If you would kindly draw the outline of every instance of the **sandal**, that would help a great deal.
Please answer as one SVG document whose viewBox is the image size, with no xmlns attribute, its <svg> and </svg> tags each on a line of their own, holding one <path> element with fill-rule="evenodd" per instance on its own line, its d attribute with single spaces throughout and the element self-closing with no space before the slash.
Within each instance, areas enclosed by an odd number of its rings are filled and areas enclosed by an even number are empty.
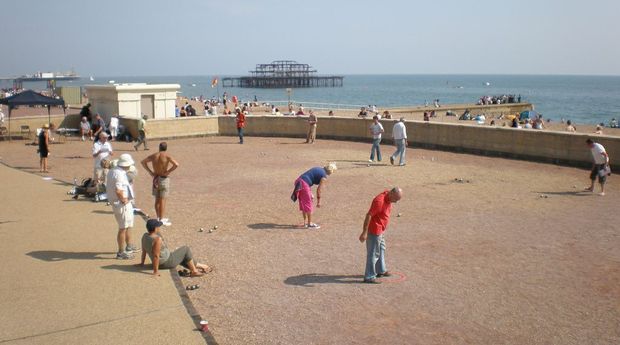
<svg viewBox="0 0 620 345">
<path fill-rule="evenodd" d="M 197 268 L 201 271 L 201 272 L 205 274 L 209 273 L 213 271 L 213 267 L 209 266 L 208 265 L 206 269 L 202 267 Z"/>
</svg>

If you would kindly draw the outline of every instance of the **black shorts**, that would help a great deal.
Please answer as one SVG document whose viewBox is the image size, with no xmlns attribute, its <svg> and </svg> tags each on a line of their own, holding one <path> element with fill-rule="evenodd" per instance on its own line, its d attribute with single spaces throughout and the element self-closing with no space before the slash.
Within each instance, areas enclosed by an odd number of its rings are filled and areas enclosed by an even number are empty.
<svg viewBox="0 0 620 345">
<path fill-rule="evenodd" d="M 607 164 L 596 164 L 591 171 L 590 176 L 590 180 L 594 181 L 598 175 L 598 182 L 602 184 L 606 182 L 607 175 L 605 174 L 601 176 L 599 172 L 605 168 Z"/>
<path fill-rule="evenodd" d="M 39 154 L 41 158 L 47 158 L 49 153 L 48 150 L 39 150 Z"/>
</svg>

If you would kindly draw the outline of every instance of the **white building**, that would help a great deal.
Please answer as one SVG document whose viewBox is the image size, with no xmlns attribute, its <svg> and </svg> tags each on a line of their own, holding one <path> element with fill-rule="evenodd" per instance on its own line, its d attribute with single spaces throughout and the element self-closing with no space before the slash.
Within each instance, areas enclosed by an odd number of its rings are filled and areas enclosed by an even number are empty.
<svg viewBox="0 0 620 345">
<path fill-rule="evenodd" d="M 180 89 L 180 84 L 159 84 L 131 83 L 129 84 L 93 85 L 86 85 L 85 88 L 91 108 L 93 114 L 100 113 L 107 123 L 112 115 L 120 115 L 120 117 L 130 119 L 134 118 L 137 119 L 144 115 L 149 119 L 162 119 L 175 117 L 175 105 L 177 94 Z"/>
</svg>

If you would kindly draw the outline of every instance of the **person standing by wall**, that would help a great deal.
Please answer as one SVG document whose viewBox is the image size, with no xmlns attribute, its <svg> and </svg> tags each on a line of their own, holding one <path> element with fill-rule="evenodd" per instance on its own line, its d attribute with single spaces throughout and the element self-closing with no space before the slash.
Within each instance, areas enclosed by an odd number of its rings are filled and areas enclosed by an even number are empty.
<svg viewBox="0 0 620 345">
<path fill-rule="evenodd" d="M 370 155 L 369 164 L 373 162 L 376 154 L 377 160 L 379 163 L 382 159 L 380 148 L 380 144 L 382 137 L 382 133 L 384 133 L 384 129 L 379 120 L 379 118 L 376 114 L 373 118 L 373 123 L 370 127 L 370 131 L 373 137 L 373 142 Z"/>
<path fill-rule="evenodd" d="M 307 121 L 308 121 L 309 128 L 308 130 L 306 143 L 311 143 L 313 144 L 315 142 L 317 125 L 318 120 L 316 115 L 314 114 L 312 110 L 309 110 L 309 116 Z"/>
<path fill-rule="evenodd" d="M 605 194 L 605 185 L 607 177 L 610 173 L 609 164 L 609 157 L 604 147 L 600 144 L 595 142 L 591 139 L 587 139 L 586 142 L 591 151 L 593 162 L 592 168 L 590 173 L 591 185 L 584 190 L 591 192 L 595 191 L 594 190 L 594 185 L 595 181 L 598 177 L 599 184 L 601 185 L 601 191 L 599 195 L 604 196 Z"/>
<path fill-rule="evenodd" d="M 138 151 L 139 146 L 143 144 L 144 146 L 144 150 L 149 150 L 147 146 L 146 135 L 146 128 L 145 130 L 146 122 L 146 115 L 143 115 L 139 120 L 137 124 L 138 136 L 137 142 L 134 146 L 135 151 Z"/>
<path fill-rule="evenodd" d="M 239 138 L 239 144 L 243 144 L 244 142 L 244 135 L 245 119 L 245 115 L 240 109 L 236 109 L 236 122 L 237 130 Z"/>
<path fill-rule="evenodd" d="M 367 252 L 365 273 L 363 283 L 379 284 L 375 278 L 384 276 L 386 277 L 391 275 L 387 269 L 385 259 L 386 243 L 383 235 L 387 227 L 389 221 L 392 205 L 397 202 L 402 198 L 402 189 L 395 187 L 389 191 L 385 191 L 375 197 L 373 200 L 370 208 L 366 215 L 363 226 L 363 230 L 359 238 L 362 243 L 366 242 Z"/>
<path fill-rule="evenodd" d="M 406 154 L 405 152 L 408 145 L 406 128 L 405 123 L 404 125 L 405 120 L 402 116 L 399 121 L 394 125 L 392 134 L 395 144 L 397 148 L 395 152 L 390 156 L 390 163 L 393 165 L 396 157 L 399 156 L 399 166 L 403 166 L 406 165 L 405 158 Z"/>
</svg>

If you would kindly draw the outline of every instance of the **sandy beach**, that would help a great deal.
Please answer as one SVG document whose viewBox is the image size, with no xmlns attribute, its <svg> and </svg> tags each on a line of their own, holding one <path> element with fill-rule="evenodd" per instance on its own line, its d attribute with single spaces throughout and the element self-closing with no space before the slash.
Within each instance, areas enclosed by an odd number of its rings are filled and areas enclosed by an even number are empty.
<svg viewBox="0 0 620 345">
<path fill-rule="evenodd" d="M 169 141 L 169 152 L 182 166 L 173 173 L 168 213 L 173 225 L 164 231 L 172 247 L 189 244 L 198 259 L 215 266 L 215 271 L 200 280 L 201 289 L 190 292 L 190 298 L 209 323 L 212 334 L 220 344 L 334 344 L 357 343 L 390 344 L 586 344 L 617 344 L 620 340 L 620 277 L 618 249 L 620 245 L 615 208 L 620 200 L 620 188 L 612 175 L 605 198 L 579 191 L 589 182 L 586 170 L 537 163 L 416 149 L 408 149 L 408 165 L 403 169 L 384 163 L 394 147 L 383 145 L 384 162 L 367 165 L 370 144 L 320 140 L 314 145 L 305 145 L 301 139 L 246 137 L 246 145 L 238 145 L 234 137 L 212 137 Z M 404 189 L 404 199 L 395 206 L 386 237 L 388 269 L 397 274 L 380 285 L 360 284 L 364 265 L 365 247 L 357 241 L 365 214 L 374 195 L 395 184 Z M 302 221 L 296 205 L 289 200 L 294 179 L 306 169 L 335 160 L 340 168 L 329 180 L 322 205 L 314 218 L 323 227 L 315 232 L 295 227 Z M 50 161 L 52 177 L 69 182 L 89 175 L 92 168 L 89 142 L 70 141 L 52 146 Z M 1 162 L 33 173 L 39 169 L 34 147 L 18 142 L 0 144 Z M 150 180 L 141 166 L 136 188 L 138 205 L 153 214 Z M 117 153 L 131 153 L 137 161 L 154 151 L 134 151 L 129 143 L 112 143 Z M 115 249 L 114 228 L 109 228 L 110 250 Z M 218 225 L 213 233 L 197 231 Z M 62 194 L 56 198 L 69 200 L 67 195 Z M 89 213 L 70 216 L 89 217 Z"/>
</svg>

